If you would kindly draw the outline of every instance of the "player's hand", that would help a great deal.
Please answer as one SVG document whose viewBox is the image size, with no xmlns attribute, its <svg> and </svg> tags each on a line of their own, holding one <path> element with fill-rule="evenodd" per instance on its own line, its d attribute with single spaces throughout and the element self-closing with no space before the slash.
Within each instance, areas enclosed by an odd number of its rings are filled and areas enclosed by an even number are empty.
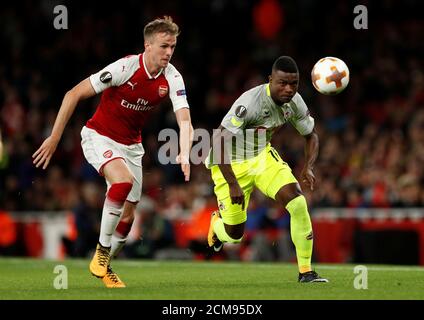
<svg viewBox="0 0 424 320">
<path fill-rule="evenodd" d="M 184 175 L 185 179 L 185 181 L 189 181 L 190 179 L 190 166 L 189 159 L 180 155 L 179 154 L 176 158 L 177 163 L 181 164 L 181 169 Z"/>
<path fill-rule="evenodd" d="M 50 136 L 45 140 L 37 151 L 32 155 L 33 160 L 33 164 L 38 168 L 41 164 L 43 169 L 46 169 L 57 147 L 59 141 Z"/>
<path fill-rule="evenodd" d="M 304 167 L 301 173 L 301 180 L 306 186 L 310 188 L 311 192 L 312 190 L 313 192 L 316 179 L 311 168 L 309 167 Z"/>
<path fill-rule="evenodd" d="M 232 204 L 239 204 L 242 206 L 242 210 L 244 210 L 245 205 L 245 201 L 244 194 L 239 184 L 237 183 L 233 183 L 235 184 L 229 184 L 230 194 Z"/>
</svg>

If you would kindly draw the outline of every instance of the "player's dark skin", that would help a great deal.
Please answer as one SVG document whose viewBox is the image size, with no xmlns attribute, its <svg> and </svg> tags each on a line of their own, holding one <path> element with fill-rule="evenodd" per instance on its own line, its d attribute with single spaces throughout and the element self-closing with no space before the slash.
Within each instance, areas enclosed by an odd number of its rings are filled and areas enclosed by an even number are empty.
<svg viewBox="0 0 424 320">
<path fill-rule="evenodd" d="M 241 205 L 243 211 L 245 206 L 245 200 L 243 192 L 236 178 L 229 161 L 227 153 L 224 152 L 225 140 L 230 140 L 233 134 L 221 126 L 218 129 L 222 130 L 220 138 L 214 139 L 214 147 L 221 147 L 221 158 L 218 165 L 229 187 L 232 204 L 237 204 Z M 288 73 L 278 70 L 273 70 L 269 78 L 269 85 L 271 97 L 277 105 L 281 105 L 290 101 L 297 91 L 299 80 L 299 73 Z M 309 134 L 304 136 L 305 140 L 305 165 L 301 173 L 301 182 L 312 191 L 316 181 L 313 172 L 313 166 L 317 157 L 319 148 L 319 139 L 315 129 Z M 302 189 L 298 183 L 292 183 L 284 186 L 278 191 L 275 198 L 284 208 L 292 200 L 302 194 Z M 244 233 L 245 222 L 235 225 L 228 225 L 224 223 L 226 232 L 232 239 L 240 239 Z"/>
</svg>

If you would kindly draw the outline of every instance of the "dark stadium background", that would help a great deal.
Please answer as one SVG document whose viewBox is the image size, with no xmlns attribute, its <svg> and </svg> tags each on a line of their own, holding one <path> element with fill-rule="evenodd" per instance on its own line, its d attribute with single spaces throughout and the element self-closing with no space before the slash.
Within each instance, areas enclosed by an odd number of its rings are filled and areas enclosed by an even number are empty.
<svg viewBox="0 0 424 320">
<path fill-rule="evenodd" d="M 64 94 L 81 80 L 121 57 L 142 52 L 142 28 L 147 22 L 165 14 L 171 15 L 182 29 L 172 62 L 184 76 L 194 127 L 211 130 L 217 127 L 234 100 L 247 89 L 266 81 L 273 61 L 280 55 L 290 55 L 297 61 L 300 71 L 300 92 L 310 109 L 320 137 L 320 155 L 315 168 L 318 185 L 314 192 L 305 191 L 313 218 L 315 235 L 315 260 L 319 262 L 366 262 L 412 264 L 424 264 L 424 172 L 424 107 L 423 40 L 424 28 L 417 1 L 343 1 L 337 2 L 303 1 L 137 1 L 114 2 L 86 1 L 27 1 L 3 2 L 0 6 L 0 123 L 5 152 L 0 164 L 0 255 L 25 255 L 39 257 L 87 256 L 95 246 L 105 187 L 103 181 L 84 159 L 80 145 L 80 130 L 95 110 L 98 97 L 80 103 L 67 127 L 49 168 L 45 171 L 33 168 L 31 156 L 50 131 Z M 241 246 L 229 246 L 223 254 L 212 257 L 204 250 L 210 213 L 216 206 L 210 174 L 203 165 L 192 166 L 191 182 L 185 185 L 179 166 L 159 164 L 157 133 L 164 128 L 178 128 L 169 103 L 160 107 L 143 133 L 144 194 L 132 239 L 122 256 L 142 258 L 224 259 L 293 261 L 294 253 L 289 234 L 289 216 L 283 209 L 256 194 L 252 197 L 245 241 Z M 348 88 L 338 96 L 324 96 L 315 91 L 310 80 L 310 72 L 315 62 L 326 55 L 342 58 L 350 69 L 351 79 Z M 274 145 L 298 175 L 303 165 L 303 140 L 289 125 L 275 134 Z M 52 221 L 63 216 L 59 251 L 46 253 L 46 219 Z M 368 7 L 368 30 L 355 30 L 353 8 L 360 4 Z M 62 4 L 68 8 L 68 30 L 55 30 L 53 7 Z"/>
</svg>

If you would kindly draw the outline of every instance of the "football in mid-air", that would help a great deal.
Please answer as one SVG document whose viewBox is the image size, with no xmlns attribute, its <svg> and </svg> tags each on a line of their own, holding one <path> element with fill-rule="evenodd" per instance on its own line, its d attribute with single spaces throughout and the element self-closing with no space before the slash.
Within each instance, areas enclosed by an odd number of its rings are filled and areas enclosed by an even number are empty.
<svg viewBox="0 0 424 320">
<path fill-rule="evenodd" d="M 326 57 L 319 60 L 314 66 L 311 73 L 312 82 L 314 87 L 321 93 L 327 95 L 334 95 L 339 93 L 344 90 L 347 86 L 349 82 L 349 70 L 346 64 L 341 59 L 334 57 Z"/>
</svg>

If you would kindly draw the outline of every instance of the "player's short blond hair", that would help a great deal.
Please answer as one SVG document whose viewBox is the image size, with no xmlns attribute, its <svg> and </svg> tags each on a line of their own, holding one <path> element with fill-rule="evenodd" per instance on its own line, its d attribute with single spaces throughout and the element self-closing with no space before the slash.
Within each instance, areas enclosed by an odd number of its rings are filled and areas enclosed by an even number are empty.
<svg viewBox="0 0 424 320">
<path fill-rule="evenodd" d="M 172 35 L 178 36 L 180 32 L 179 29 L 178 25 L 174 22 L 173 21 L 172 17 L 168 16 L 164 16 L 163 18 L 158 18 L 148 23 L 144 28 L 144 39 L 146 40 L 152 37 L 154 34 L 158 33 L 162 33 L 164 32 L 169 34 Z"/>
</svg>

